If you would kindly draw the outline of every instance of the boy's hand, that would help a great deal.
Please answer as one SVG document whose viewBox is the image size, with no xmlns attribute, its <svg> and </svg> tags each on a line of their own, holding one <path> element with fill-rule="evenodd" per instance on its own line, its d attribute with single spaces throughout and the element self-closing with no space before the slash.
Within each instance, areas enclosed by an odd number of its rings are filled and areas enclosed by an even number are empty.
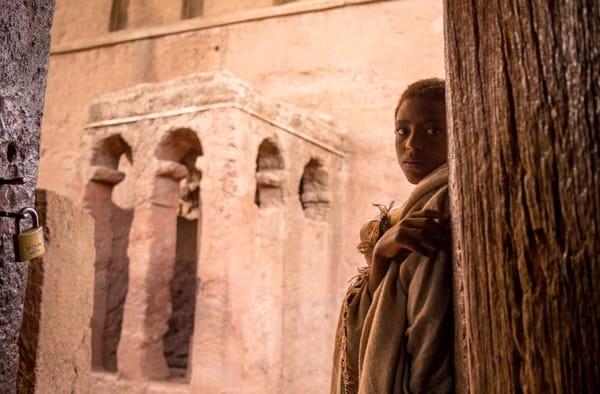
<svg viewBox="0 0 600 394">
<path fill-rule="evenodd" d="M 450 239 L 449 216 L 433 210 L 422 210 L 411 214 L 389 229 L 379 240 L 374 248 L 373 256 L 374 264 L 379 260 L 389 261 L 394 258 L 399 254 L 404 253 L 416 252 L 425 256 L 432 256 L 436 251 L 446 248 Z"/>
</svg>

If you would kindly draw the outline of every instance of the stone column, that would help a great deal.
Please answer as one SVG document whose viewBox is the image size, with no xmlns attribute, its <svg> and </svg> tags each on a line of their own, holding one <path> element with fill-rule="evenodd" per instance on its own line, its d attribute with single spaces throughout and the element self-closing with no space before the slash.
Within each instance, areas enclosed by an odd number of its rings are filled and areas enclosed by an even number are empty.
<svg viewBox="0 0 600 394">
<path fill-rule="evenodd" d="M 54 0 L 21 1 L 0 0 L 0 82 L 0 195 L 0 210 L 13 212 L 27 206 L 32 206 L 38 168 L 40 128 L 44 102 L 50 41 L 50 31 L 54 9 Z M 18 334 L 21 323 L 27 273 L 27 263 L 15 262 L 13 247 L 14 224 L 12 220 L 3 217 L 0 221 L 0 339 L 0 393 L 15 393 L 18 364 Z"/>
<path fill-rule="evenodd" d="M 181 164 L 166 161 L 159 163 L 149 201 L 136 208 L 132 225 L 128 252 L 130 260 L 129 281 L 129 290 L 124 309 L 122 334 L 118 349 L 118 358 L 119 372 L 128 379 L 167 379 L 170 372 L 164 356 L 163 338 L 168 329 L 168 322 L 171 310 L 170 283 L 172 279 L 176 254 L 177 219 L 179 195 L 179 180 L 187 175 L 187 169 Z"/>
</svg>

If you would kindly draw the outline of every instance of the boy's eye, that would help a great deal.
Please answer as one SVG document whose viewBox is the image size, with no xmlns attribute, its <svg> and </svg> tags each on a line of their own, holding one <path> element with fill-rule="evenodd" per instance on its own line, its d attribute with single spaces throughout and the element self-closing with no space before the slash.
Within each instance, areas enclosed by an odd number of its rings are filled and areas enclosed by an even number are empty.
<svg viewBox="0 0 600 394">
<path fill-rule="evenodd" d="M 432 136 L 440 134 L 440 130 L 438 129 L 432 128 L 428 128 L 430 129 L 426 129 L 428 130 L 426 131 L 428 135 L 432 135 Z"/>
<path fill-rule="evenodd" d="M 400 135 L 405 135 L 409 134 L 409 130 L 406 128 L 402 127 L 398 127 L 397 129 L 396 127 L 396 133 Z"/>
</svg>

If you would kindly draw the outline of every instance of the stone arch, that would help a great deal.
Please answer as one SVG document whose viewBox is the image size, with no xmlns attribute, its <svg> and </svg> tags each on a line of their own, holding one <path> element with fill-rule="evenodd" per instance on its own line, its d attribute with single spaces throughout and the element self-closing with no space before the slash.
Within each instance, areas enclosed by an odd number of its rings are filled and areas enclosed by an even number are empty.
<svg viewBox="0 0 600 394">
<path fill-rule="evenodd" d="M 311 219 L 320 220 L 327 220 L 330 210 L 331 196 L 329 188 L 329 175 L 322 164 L 321 160 L 315 158 L 311 158 L 304 168 L 303 174 L 299 186 L 299 193 L 300 201 L 306 217 Z"/>
<path fill-rule="evenodd" d="M 260 208 L 265 208 L 279 206 L 284 203 L 284 191 L 283 187 L 285 180 L 284 170 L 285 166 L 283 158 L 281 154 L 279 146 L 276 140 L 272 138 L 266 138 L 261 143 L 259 147 L 256 162 L 256 186 L 255 203 Z"/>
<path fill-rule="evenodd" d="M 155 184 L 155 198 L 159 199 L 165 208 L 165 214 L 174 216 L 172 224 L 175 228 L 164 228 L 161 236 L 168 238 L 174 250 L 171 256 L 173 271 L 168 286 L 170 305 L 170 314 L 166 318 L 166 331 L 162 339 L 163 355 L 171 377 L 189 377 L 189 359 L 195 312 L 197 285 L 196 277 L 198 253 L 198 243 L 201 219 L 201 207 L 200 184 L 202 174 L 198 166 L 198 160 L 203 154 L 202 146 L 195 131 L 188 129 L 177 129 L 167 132 L 155 149 L 155 155 L 159 162 Z M 161 266 L 155 275 L 164 275 Z"/>
<path fill-rule="evenodd" d="M 92 166 L 96 166 L 105 167 L 111 169 L 117 169 L 120 157 L 125 154 L 129 161 L 132 161 L 132 153 L 131 148 L 127 142 L 123 138 L 120 134 L 114 134 L 97 142 L 92 149 L 92 157 L 91 162 Z"/>
<path fill-rule="evenodd" d="M 123 199 L 115 199 L 114 187 L 133 178 L 127 176 L 133 164 L 132 149 L 119 133 L 100 140 L 93 146 L 90 163 L 91 167 L 91 175 L 85 189 L 84 198 L 84 205 L 95 219 L 95 244 L 96 248 L 94 304 L 92 323 L 92 368 L 114 372 L 117 372 L 117 349 L 121 334 L 124 304 L 128 289 L 129 273 L 129 261 L 127 251 L 133 215 L 132 203 L 123 203 Z"/>
</svg>

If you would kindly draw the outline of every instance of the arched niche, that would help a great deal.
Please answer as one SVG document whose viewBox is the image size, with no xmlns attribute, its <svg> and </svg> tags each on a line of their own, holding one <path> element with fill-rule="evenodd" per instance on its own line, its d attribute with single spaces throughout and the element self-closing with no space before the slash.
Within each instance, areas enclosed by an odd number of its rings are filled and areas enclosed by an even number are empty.
<svg viewBox="0 0 600 394">
<path fill-rule="evenodd" d="M 201 207 L 200 184 L 202 174 L 197 165 L 199 159 L 203 154 L 202 146 L 196 133 L 189 129 L 178 129 L 169 132 L 162 138 L 155 151 L 155 155 L 159 162 L 155 183 L 155 196 L 164 206 L 171 207 L 170 213 L 176 216 L 176 228 L 163 228 L 165 238 L 175 237 L 175 249 L 173 267 L 173 276 L 170 281 L 169 290 L 171 306 L 167 332 L 163 335 L 163 353 L 172 378 L 189 378 L 189 362 L 191 339 L 193 333 L 197 287 L 196 273 L 199 247 L 198 243 L 201 219 Z"/>
<path fill-rule="evenodd" d="M 132 161 L 132 153 L 131 148 L 128 143 L 124 140 L 120 134 L 114 134 L 98 141 L 92 148 L 92 152 L 91 165 L 95 167 L 104 167 L 110 169 L 116 170 L 118 166 L 121 156 L 125 155 L 130 162 Z"/>
<path fill-rule="evenodd" d="M 91 158 L 91 175 L 86 187 L 84 198 L 84 204 L 95 220 L 95 244 L 96 248 L 94 306 L 92 322 L 92 365 L 94 369 L 113 372 L 117 372 L 117 349 L 121 334 L 124 304 L 128 289 L 129 275 L 129 262 L 127 251 L 133 215 L 133 200 L 128 182 L 134 178 L 130 175 L 133 164 L 131 147 L 118 133 L 100 140 L 93 146 Z M 117 187 L 122 189 L 123 193 L 114 193 Z"/>
<path fill-rule="evenodd" d="M 256 162 L 256 185 L 255 204 L 260 208 L 266 208 L 279 206 L 284 203 L 284 190 L 283 186 L 285 182 L 284 163 L 277 141 L 271 137 L 263 140 L 259 146 Z"/>
<path fill-rule="evenodd" d="M 329 176 L 319 159 L 313 158 L 305 165 L 299 188 L 299 193 L 300 201 L 306 217 L 311 219 L 324 221 L 328 219 L 331 201 L 331 196 L 329 186 Z"/>
</svg>

